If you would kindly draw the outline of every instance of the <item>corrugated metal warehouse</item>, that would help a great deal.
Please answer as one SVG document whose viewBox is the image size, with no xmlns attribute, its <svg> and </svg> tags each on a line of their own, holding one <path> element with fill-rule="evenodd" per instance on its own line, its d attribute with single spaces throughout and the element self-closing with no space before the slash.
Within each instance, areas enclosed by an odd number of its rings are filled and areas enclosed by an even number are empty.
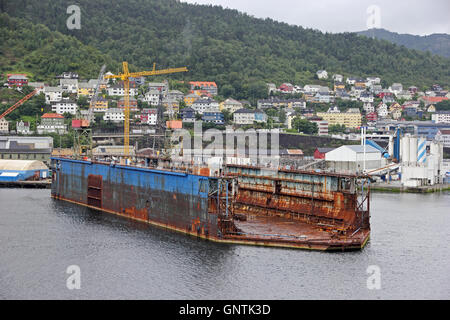
<svg viewBox="0 0 450 320">
<path fill-rule="evenodd" d="M 326 153 L 325 157 L 327 168 L 339 172 L 349 172 L 353 173 L 358 172 L 362 172 L 364 167 L 364 161 L 366 170 L 375 169 L 379 168 L 383 165 L 382 154 L 381 152 L 372 146 L 366 145 L 364 153 L 364 147 L 360 145 L 344 145 Z"/>
<path fill-rule="evenodd" d="M 9 182 L 14 181 L 35 180 L 44 179 L 48 177 L 49 173 L 48 167 L 44 163 L 40 161 L 34 160 L 0 160 L 0 181 Z"/>
</svg>

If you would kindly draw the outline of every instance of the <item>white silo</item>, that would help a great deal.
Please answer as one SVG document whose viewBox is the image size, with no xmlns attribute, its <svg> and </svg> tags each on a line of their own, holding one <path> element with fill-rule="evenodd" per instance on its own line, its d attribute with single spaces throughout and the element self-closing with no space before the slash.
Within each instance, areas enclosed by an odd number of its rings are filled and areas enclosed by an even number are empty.
<svg viewBox="0 0 450 320">
<path fill-rule="evenodd" d="M 409 142 L 410 140 L 410 151 L 409 162 L 412 164 L 416 164 L 417 160 L 417 146 L 418 138 L 415 136 L 411 136 Z"/>
<path fill-rule="evenodd" d="M 410 150 L 409 136 L 407 135 L 403 137 L 401 141 L 402 151 L 402 161 L 403 163 L 407 163 L 409 162 Z"/>
<path fill-rule="evenodd" d="M 393 157 L 394 153 L 394 139 L 392 135 L 389 136 L 388 152 L 390 157 Z"/>
<path fill-rule="evenodd" d="M 423 165 L 426 161 L 427 156 L 426 153 L 426 138 L 424 137 L 419 137 L 418 142 L 417 156 L 417 160 L 418 164 Z"/>
</svg>

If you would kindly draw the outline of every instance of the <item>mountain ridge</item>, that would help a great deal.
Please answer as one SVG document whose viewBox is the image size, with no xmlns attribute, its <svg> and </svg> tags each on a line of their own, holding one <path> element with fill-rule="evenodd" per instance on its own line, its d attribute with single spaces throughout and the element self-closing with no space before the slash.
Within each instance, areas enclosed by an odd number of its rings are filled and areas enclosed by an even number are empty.
<svg viewBox="0 0 450 320">
<path fill-rule="evenodd" d="M 450 82 L 449 68 L 450 59 L 404 48 L 384 41 L 367 39 L 354 33 L 331 34 L 275 21 L 271 19 L 259 19 L 238 11 L 215 6 L 196 5 L 170 0 L 119 0 L 112 2 L 104 0 L 93 1 L 83 0 L 76 1 L 81 9 L 81 30 L 68 30 L 66 26 L 66 9 L 73 2 L 64 0 L 58 1 L 42 0 L 38 2 L 28 2 L 24 0 L 7 1 L 1 0 L 3 11 L 13 18 L 24 19 L 33 24 L 43 24 L 52 31 L 72 37 L 88 48 L 93 48 L 109 58 L 114 66 L 108 65 L 113 72 L 117 71 L 117 62 L 128 61 L 132 70 L 147 70 L 156 62 L 158 67 L 177 67 L 186 65 L 191 72 L 172 76 L 176 79 L 216 81 L 222 96 L 233 96 L 238 99 L 267 95 L 265 82 L 279 83 L 288 82 L 303 85 L 316 82 L 315 74 L 318 69 L 326 69 L 330 74 L 339 73 L 345 76 L 381 76 L 385 86 L 395 82 L 401 82 L 405 85 L 429 86 L 437 82 L 447 87 Z M 39 77 L 51 76 L 37 70 Z M 67 71 L 78 71 L 71 69 L 69 63 Z M 100 70 L 100 61 L 95 70 Z"/>
<path fill-rule="evenodd" d="M 386 40 L 399 45 L 402 45 L 408 48 L 423 51 L 429 51 L 432 53 L 448 58 L 450 57 L 450 34 L 444 33 L 435 33 L 428 35 L 424 35 L 424 36 L 393 32 L 382 28 L 377 29 L 372 29 L 356 32 L 356 33 L 370 38 L 374 37 L 382 40 Z"/>
</svg>

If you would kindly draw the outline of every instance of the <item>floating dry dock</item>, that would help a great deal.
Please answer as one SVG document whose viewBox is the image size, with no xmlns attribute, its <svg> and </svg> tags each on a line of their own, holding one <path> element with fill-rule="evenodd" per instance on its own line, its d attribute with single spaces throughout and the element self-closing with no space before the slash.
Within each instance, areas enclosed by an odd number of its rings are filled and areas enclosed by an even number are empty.
<svg viewBox="0 0 450 320">
<path fill-rule="evenodd" d="M 198 237 L 220 242 L 324 250 L 350 250 L 361 249 L 370 237 L 369 206 L 370 192 L 364 177 L 318 172 L 291 170 L 281 170 L 235 165 L 227 165 L 220 177 L 207 176 L 204 170 L 196 170 L 204 175 L 195 174 L 191 169 L 182 171 L 120 165 L 94 161 L 83 161 L 64 158 L 52 158 L 52 197 L 177 231 Z"/>
</svg>

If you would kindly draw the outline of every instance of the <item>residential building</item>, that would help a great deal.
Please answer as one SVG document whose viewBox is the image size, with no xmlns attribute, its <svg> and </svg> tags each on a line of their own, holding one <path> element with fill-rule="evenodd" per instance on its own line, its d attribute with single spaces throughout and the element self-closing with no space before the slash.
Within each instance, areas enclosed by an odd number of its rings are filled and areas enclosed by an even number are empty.
<svg viewBox="0 0 450 320">
<path fill-rule="evenodd" d="M 317 124 L 318 130 L 318 135 L 320 136 L 324 136 L 328 135 L 328 122 L 318 117 L 313 117 L 308 119 L 309 121 Z"/>
<path fill-rule="evenodd" d="M 284 83 L 280 85 L 279 90 L 280 92 L 285 93 L 293 93 L 294 89 L 294 86 L 290 83 Z"/>
<path fill-rule="evenodd" d="M 267 120 L 267 115 L 261 110 L 257 109 L 255 110 L 242 108 L 244 109 L 237 110 L 233 115 L 233 119 L 235 124 L 241 125 L 248 124 L 252 124 L 255 122 L 266 122 Z"/>
<path fill-rule="evenodd" d="M 73 115 L 75 115 L 78 109 L 78 105 L 73 101 L 69 99 L 62 99 L 62 100 L 53 104 L 52 105 L 52 112 L 56 112 L 58 114 L 62 115 L 65 113 L 69 113 Z"/>
<path fill-rule="evenodd" d="M 157 124 L 157 120 L 158 110 L 156 109 L 143 108 L 141 113 L 140 115 L 140 119 L 142 123 L 145 123 L 151 125 L 155 125 Z"/>
<path fill-rule="evenodd" d="M 95 92 L 95 87 L 90 84 L 86 82 L 80 82 L 78 85 L 78 93 L 77 91 L 78 97 L 83 96 L 87 96 L 90 98 L 92 98 Z"/>
<path fill-rule="evenodd" d="M 403 87 L 401 83 L 393 83 L 392 86 L 390 86 L 388 90 L 394 94 L 396 95 L 401 92 L 403 91 Z"/>
<path fill-rule="evenodd" d="M 139 111 L 137 101 L 135 98 L 130 97 L 129 102 L 129 108 L 130 112 L 135 112 Z M 117 108 L 124 110 L 125 108 L 125 102 L 124 97 L 119 100 L 118 100 L 117 104 Z"/>
<path fill-rule="evenodd" d="M 273 83 L 267 83 L 268 90 L 268 94 L 269 96 L 272 92 L 276 92 L 277 90 L 276 85 Z"/>
<path fill-rule="evenodd" d="M 359 96 L 359 99 L 363 102 L 367 103 L 367 102 L 371 103 L 374 102 L 374 98 L 372 94 L 368 92 L 364 91 L 365 92 L 361 92 Z"/>
<path fill-rule="evenodd" d="M 387 103 L 380 102 L 376 109 L 377 111 L 378 117 L 383 118 L 388 116 L 389 112 L 388 113 L 388 108 L 386 104 Z"/>
<path fill-rule="evenodd" d="M 337 80 L 334 84 L 334 91 L 336 92 L 338 90 L 345 90 L 345 84 L 342 82 L 337 82 Z"/>
<path fill-rule="evenodd" d="M 40 134 L 52 133 L 65 134 L 67 131 L 67 127 L 64 123 L 64 118 L 62 115 L 55 113 L 45 113 L 45 114 L 41 116 L 41 120 L 40 125 L 37 126 L 37 133 Z"/>
<path fill-rule="evenodd" d="M 339 113 L 341 112 L 337 105 L 332 105 L 334 106 L 330 106 L 327 111 L 327 113 Z"/>
<path fill-rule="evenodd" d="M 329 89 L 326 87 L 324 88 L 323 86 L 319 85 L 307 84 L 309 85 L 305 85 L 303 89 L 305 93 L 310 94 L 314 94 L 320 91 L 325 91 L 325 88 Z"/>
<path fill-rule="evenodd" d="M 221 125 L 224 124 L 224 115 L 220 112 L 204 112 L 202 116 L 202 121 L 207 122 L 213 123 Z"/>
<path fill-rule="evenodd" d="M 432 121 L 435 123 L 450 123 L 450 111 L 437 111 L 433 114 L 432 115 Z"/>
<path fill-rule="evenodd" d="M 401 118 L 402 116 L 402 109 L 394 109 L 394 110 L 390 112 L 392 119 L 397 120 Z"/>
<path fill-rule="evenodd" d="M 153 106 L 158 106 L 161 102 L 161 93 L 160 91 L 156 89 L 152 89 L 145 93 L 145 95 L 143 101 L 148 103 Z"/>
<path fill-rule="evenodd" d="M 55 77 L 55 78 L 60 79 L 78 79 L 79 77 L 80 76 L 76 73 L 72 72 L 64 72 L 60 75 Z"/>
<path fill-rule="evenodd" d="M 326 70 L 318 70 L 316 74 L 319 79 L 326 79 L 328 78 L 328 74 Z"/>
<path fill-rule="evenodd" d="M 394 103 L 395 101 L 393 96 L 391 95 L 384 95 L 382 99 L 382 102 L 385 103 Z"/>
<path fill-rule="evenodd" d="M 123 122 L 125 118 L 123 109 L 117 108 L 109 108 L 105 113 L 103 117 L 103 120 L 107 121 L 118 122 Z"/>
<path fill-rule="evenodd" d="M 220 112 L 218 102 L 212 99 L 208 98 L 205 99 L 203 98 L 199 99 L 197 99 L 191 106 L 197 113 L 202 114 L 205 112 Z"/>
<path fill-rule="evenodd" d="M 439 129 L 435 137 L 435 140 L 442 142 L 445 148 L 450 148 L 450 129 Z"/>
<path fill-rule="evenodd" d="M 363 106 L 363 108 L 366 113 L 370 113 L 375 111 L 375 107 L 374 107 L 373 103 L 369 102 L 365 102 Z"/>
<path fill-rule="evenodd" d="M 366 120 L 368 123 L 373 122 L 377 122 L 378 116 L 378 114 L 377 113 L 372 111 L 372 112 L 367 113 L 366 116 Z"/>
<path fill-rule="evenodd" d="M 148 83 L 148 87 L 149 91 L 156 90 L 163 96 L 167 95 L 169 91 L 169 85 L 167 80 L 163 82 L 152 82 Z"/>
<path fill-rule="evenodd" d="M 60 79 L 60 83 L 59 87 L 64 91 L 62 92 L 73 93 L 77 93 L 78 91 L 78 79 L 70 79 L 62 78 L 64 79 Z"/>
<path fill-rule="evenodd" d="M 399 99 L 411 99 L 413 95 L 412 96 L 411 92 L 407 91 L 401 91 L 395 95 Z"/>
<path fill-rule="evenodd" d="M 231 113 L 233 113 L 238 110 L 243 108 L 243 104 L 240 102 L 231 98 L 229 98 L 219 104 L 220 111 L 226 110 Z"/>
<path fill-rule="evenodd" d="M 434 105 L 430 105 L 430 107 L 429 105 L 427 109 L 426 109 L 428 113 L 432 113 L 436 112 L 436 107 Z"/>
<path fill-rule="evenodd" d="M 1 118 L 0 119 L 0 133 L 8 133 L 9 131 L 9 123 L 5 118 L 5 117 Z"/>
<path fill-rule="evenodd" d="M 109 97 L 110 96 L 124 96 L 125 94 L 125 90 L 123 84 L 114 84 L 107 89 Z M 137 88 L 130 85 L 129 91 L 129 95 L 132 96 L 136 96 L 138 92 Z"/>
<path fill-rule="evenodd" d="M 29 82 L 28 85 L 29 86 L 35 89 L 36 91 L 37 89 L 37 94 L 39 94 L 43 92 L 44 92 L 44 88 L 45 86 L 44 82 Z"/>
<path fill-rule="evenodd" d="M 22 134 L 26 135 L 31 134 L 30 127 L 30 122 L 28 122 L 20 120 L 19 122 L 16 122 L 16 130 L 17 134 Z M 0 121 L 1 123 L 1 118 Z"/>
<path fill-rule="evenodd" d="M 196 100 L 200 98 L 200 96 L 198 94 L 193 93 L 186 95 L 184 98 L 184 102 L 186 106 L 192 106 L 192 105 Z"/>
<path fill-rule="evenodd" d="M 196 114 L 195 110 L 189 107 L 183 108 L 180 112 L 182 119 L 183 122 L 194 122 L 196 119 Z"/>
<path fill-rule="evenodd" d="M 426 107 L 432 104 L 436 104 L 445 100 L 449 100 L 448 99 L 447 97 L 435 97 L 423 96 L 418 99 L 419 101 L 423 101 Z"/>
<path fill-rule="evenodd" d="M 92 110 L 95 112 L 106 112 L 106 111 L 108 108 L 108 100 L 102 97 L 98 97 L 96 102 L 94 106 L 91 101 L 90 106 L 90 107 L 94 109 Z"/>
<path fill-rule="evenodd" d="M 367 76 L 366 81 L 367 86 L 377 85 L 380 84 L 381 80 L 379 77 L 368 77 Z"/>
<path fill-rule="evenodd" d="M 271 97 L 270 99 L 261 99 L 257 101 L 257 105 L 258 109 L 277 108 L 298 108 L 305 109 L 306 107 L 306 101 L 303 99 L 280 99 Z"/>
<path fill-rule="evenodd" d="M 332 77 L 332 79 L 336 82 L 343 82 L 344 77 L 342 75 L 338 74 L 334 74 Z"/>
<path fill-rule="evenodd" d="M 373 94 L 377 95 L 383 91 L 383 90 L 382 86 L 377 84 L 378 85 L 372 85 L 370 89 L 370 90 Z"/>
<path fill-rule="evenodd" d="M 198 90 L 207 92 L 208 93 L 212 96 L 214 96 L 218 94 L 218 91 L 217 84 L 214 82 L 200 81 L 191 81 L 189 83 L 191 87 L 191 92 Z"/>
<path fill-rule="evenodd" d="M 351 112 L 331 113 L 320 112 L 316 115 L 329 123 L 329 125 L 337 125 L 335 124 L 343 125 L 348 128 L 357 128 L 361 126 L 362 121 L 362 117 L 360 112 Z"/>
<path fill-rule="evenodd" d="M 334 101 L 334 97 L 327 93 L 319 92 L 315 95 L 315 101 L 321 103 L 329 103 Z"/>
<path fill-rule="evenodd" d="M 46 101 L 47 104 L 51 104 L 51 103 L 60 101 L 62 99 L 62 95 L 63 91 L 61 88 L 57 87 L 51 87 L 48 86 L 44 87 L 44 93 Z"/>
<path fill-rule="evenodd" d="M 8 88 L 17 87 L 21 87 L 28 84 L 28 79 L 26 74 L 8 74 L 7 77 Z"/>
<path fill-rule="evenodd" d="M 168 99 L 173 100 L 179 101 L 183 100 L 184 96 L 183 92 L 182 92 L 178 90 L 170 90 L 168 93 Z"/>
</svg>

